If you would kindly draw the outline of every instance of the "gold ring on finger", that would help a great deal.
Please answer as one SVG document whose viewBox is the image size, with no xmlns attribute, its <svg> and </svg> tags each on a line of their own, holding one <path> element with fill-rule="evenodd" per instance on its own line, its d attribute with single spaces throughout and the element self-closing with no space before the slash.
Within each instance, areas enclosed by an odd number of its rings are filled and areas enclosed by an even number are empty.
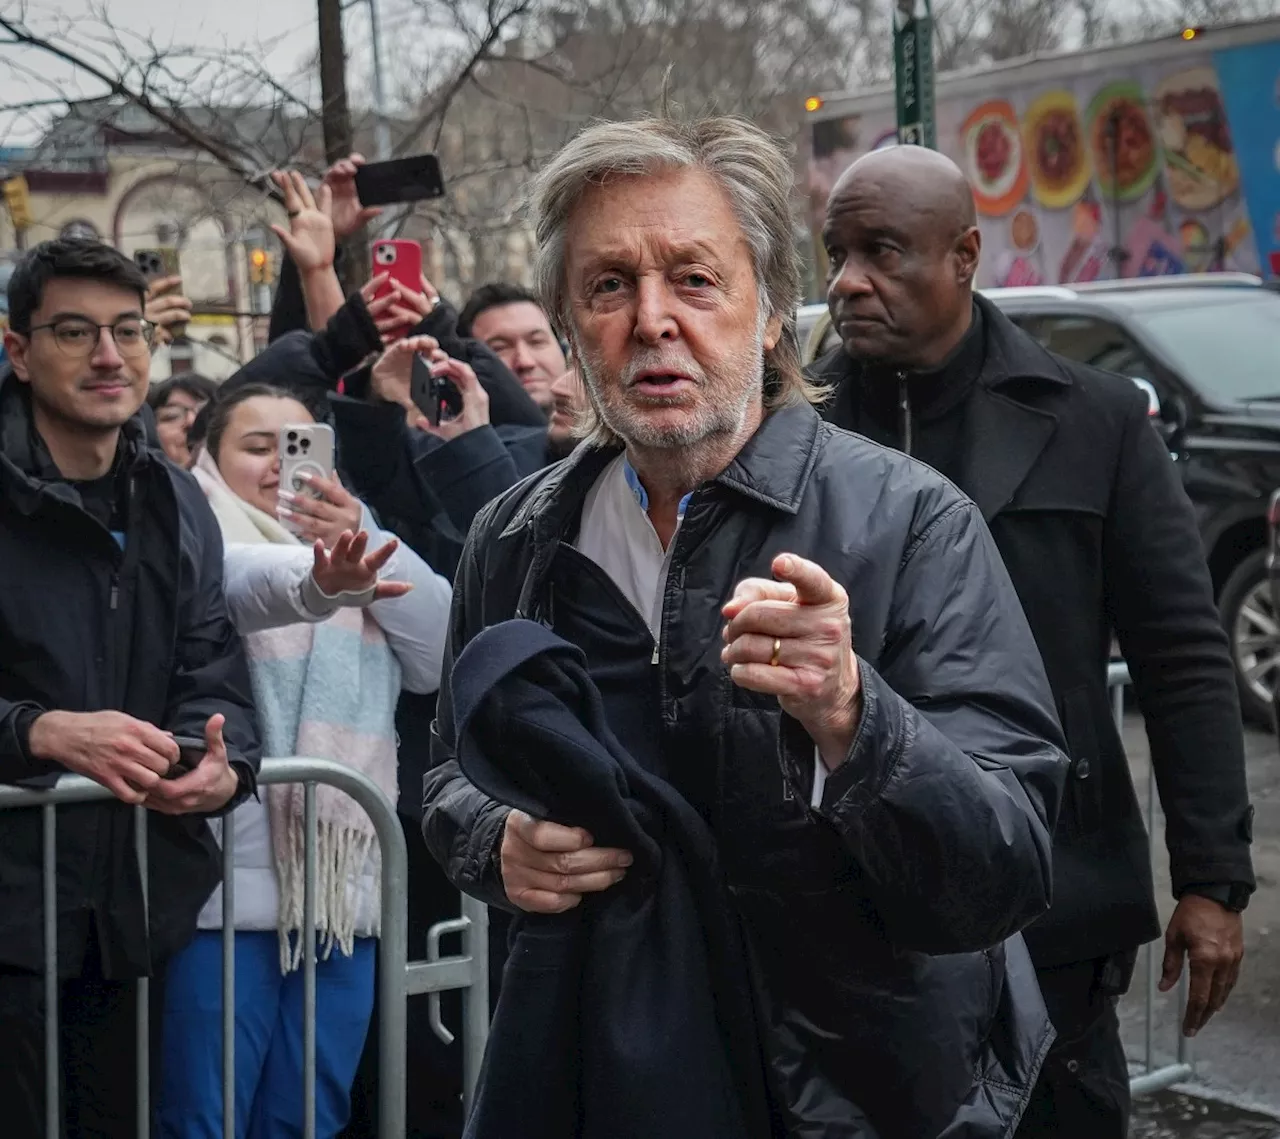
<svg viewBox="0 0 1280 1139">
<path fill-rule="evenodd" d="M 780 638 L 775 638 L 773 642 L 773 647 L 772 654 L 769 661 L 770 666 L 777 667 L 780 662 L 780 655 L 782 646 L 782 642 Z"/>
</svg>

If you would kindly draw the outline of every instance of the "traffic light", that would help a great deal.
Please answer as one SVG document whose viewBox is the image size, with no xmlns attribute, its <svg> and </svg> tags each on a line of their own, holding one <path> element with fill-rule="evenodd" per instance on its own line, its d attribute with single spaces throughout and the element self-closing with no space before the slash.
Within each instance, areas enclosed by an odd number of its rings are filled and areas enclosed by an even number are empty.
<svg viewBox="0 0 1280 1139">
<path fill-rule="evenodd" d="M 263 248 L 252 248 L 249 253 L 249 275 L 251 283 L 257 285 L 270 284 L 274 279 L 274 268 L 272 254 Z"/>
<path fill-rule="evenodd" d="M 15 230 L 22 230 L 30 227 L 33 221 L 31 211 L 28 187 L 25 177 L 19 175 L 0 182 L 0 187 Z"/>
</svg>

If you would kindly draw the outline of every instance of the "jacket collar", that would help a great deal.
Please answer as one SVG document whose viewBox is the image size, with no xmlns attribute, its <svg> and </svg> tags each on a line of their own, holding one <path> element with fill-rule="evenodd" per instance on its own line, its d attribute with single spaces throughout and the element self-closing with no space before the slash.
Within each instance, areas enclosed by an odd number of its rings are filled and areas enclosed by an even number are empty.
<svg viewBox="0 0 1280 1139">
<path fill-rule="evenodd" d="M 1058 359 L 1041 346 L 1033 337 L 1017 328 L 995 304 L 980 294 L 976 294 L 974 300 L 983 317 L 986 334 L 986 359 L 979 382 L 987 389 L 996 389 L 1010 383 L 1029 382 L 1068 386 L 1072 384 L 1071 376 Z"/>
<path fill-rule="evenodd" d="M 805 404 L 785 407 L 768 414 L 728 467 L 711 481 L 762 504 L 792 515 L 796 514 L 818 455 L 817 436 L 822 423 L 816 409 Z M 507 538 L 532 523 L 541 535 L 560 533 L 580 508 L 587 493 L 609 462 L 620 453 L 620 447 L 580 447 L 561 463 L 551 469 L 513 515 L 501 534 Z"/>
<path fill-rule="evenodd" d="M 979 295 L 975 299 L 987 324 L 987 358 L 967 414 L 958 483 L 978 507 L 983 519 L 989 523 L 1012 501 L 1057 430 L 1056 399 L 1073 384 L 1069 371 L 1031 336 L 1016 327 L 992 302 Z"/>
<path fill-rule="evenodd" d="M 975 502 L 987 523 L 1008 505 L 1056 431 L 1057 417 L 1052 408 L 1073 382 L 1069 370 L 1029 335 L 1016 327 L 994 303 L 979 294 L 974 296 L 984 321 L 986 358 L 966 414 L 957 484 Z M 835 409 L 841 385 L 859 382 L 855 364 L 839 346 L 810 367 L 812 377 L 833 387 L 829 408 Z"/>
</svg>

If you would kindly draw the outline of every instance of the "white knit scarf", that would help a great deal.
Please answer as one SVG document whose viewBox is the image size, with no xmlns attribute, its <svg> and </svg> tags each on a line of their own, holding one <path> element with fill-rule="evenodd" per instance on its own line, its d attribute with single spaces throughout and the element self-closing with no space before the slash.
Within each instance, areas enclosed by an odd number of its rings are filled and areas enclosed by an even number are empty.
<svg viewBox="0 0 1280 1139">
<path fill-rule="evenodd" d="M 343 609 L 319 624 L 302 623 L 244 636 L 266 755 L 320 758 L 337 761 L 370 777 L 391 801 L 395 803 L 397 766 L 394 714 L 400 687 L 400 669 L 381 629 L 365 609 Z M 326 957 L 336 942 L 346 956 L 352 954 L 361 891 L 366 875 L 373 875 L 373 912 L 380 915 L 379 855 L 374 828 L 363 808 L 343 792 L 322 783 L 316 787 L 317 842 L 316 927 Z M 282 972 L 292 971 L 300 962 L 305 880 L 304 788 L 300 783 L 268 786 L 267 807 L 280 899 L 278 919 Z M 227 485 L 209 454 L 202 450 L 193 472 L 207 497 L 227 543 L 302 544 L 274 518 L 239 498 Z"/>
</svg>

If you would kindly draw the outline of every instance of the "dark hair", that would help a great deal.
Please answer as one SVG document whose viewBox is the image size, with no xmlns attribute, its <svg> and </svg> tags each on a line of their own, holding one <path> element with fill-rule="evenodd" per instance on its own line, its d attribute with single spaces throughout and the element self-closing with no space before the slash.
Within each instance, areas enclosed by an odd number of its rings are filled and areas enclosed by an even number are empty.
<svg viewBox="0 0 1280 1139">
<path fill-rule="evenodd" d="M 208 403 L 214 399 L 218 389 L 215 382 L 197 373 L 180 373 L 160 383 L 153 385 L 148 392 L 147 401 L 150 407 L 156 411 L 162 410 L 175 392 L 181 392 L 203 403 Z"/>
<path fill-rule="evenodd" d="M 468 338 L 472 337 L 472 327 L 475 320 L 484 312 L 490 309 L 510 304 L 528 302 L 542 309 L 542 301 L 531 291 L 521 286 L 503 282 L 491 282 L 478 287 L 470 296 L 460 314 L 457 324 L 457 330 L 460 337 Z"/>
<path fill-rule="evenodd" d="M 140 269 L 129 259 L 112 247 L 97 241 L 72 238 L 60 238 L 41 243 L 28 252 L 15 267 L 7 287 L 10 325 L 15 332 L 28 334 L 32 317 L 41 304 L 46 286 L 53 280 L 74 279 L 104 282 L 138 294 L 140 309 L 145 305 L 147 282 Z"/>
<path fill-rule="evenodd" d="M 207 405 L 189 431 L 188 438 L 189 447 L 205 439 L 206 448 L 216 463 L 223 436 L 236 407 L 250 399 L 260 397 L 291 400 L 302 403 L 295 394 L 283 388 L 264 383 L 251 383 L 238 387 Z M 198 425 L 203 428 L 202 433 L 194 439 Z"/>
</svg>

